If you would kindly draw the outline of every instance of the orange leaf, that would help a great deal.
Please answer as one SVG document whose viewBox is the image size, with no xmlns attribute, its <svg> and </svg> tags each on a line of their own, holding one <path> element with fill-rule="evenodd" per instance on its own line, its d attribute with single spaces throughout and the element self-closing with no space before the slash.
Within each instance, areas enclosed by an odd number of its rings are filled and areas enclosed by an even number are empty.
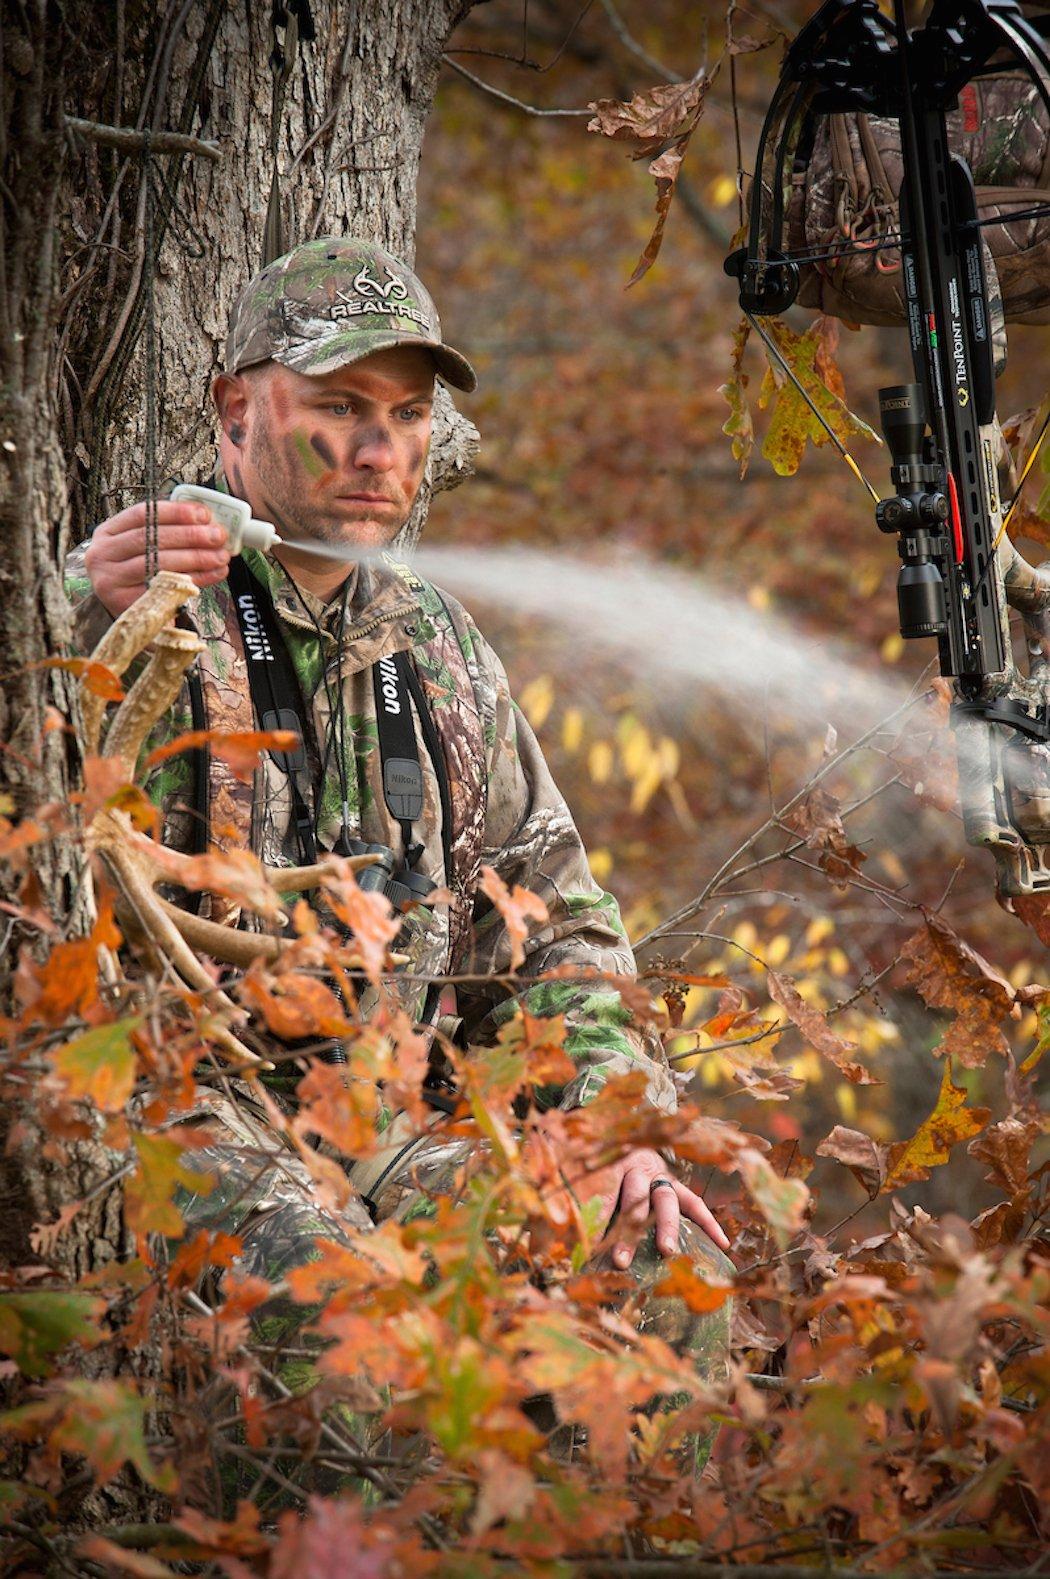
<svg viewBox="0 0 1050 1579">
<path fill-rule="evenodd" d="M 691 1258 L 680 1255 L 667 1259 L 664 1277 L 654 1286 L 652 1293 L 657 1296 L 681 1299 L 692 1312 L 702 1314 L 720 1309 L 731 1296 L 733 1286 L 729 1283 L 713 1283 L 700 1276 Z"/>
<path fill-rule="evenodd" d="M 353 1029 L 333 991 L 322 980 L 297 972 L 289 972 L 267 978 L 258 973 L 247 976 L 239 988 L 242 999 L 263 1016 L 269 1029 L 284 1039 L 307 1037 L 347 1037 Z"/>
<path fill-rule="evenodd" d="M 549 921 L 548 909 L 540 897 L 517 884 L 511 891 L 491 866 L 482 866 L 479 888 L 488 897 L 502 917 L 509 937 L 511 950 L 510 968 L 515 971 L 525 960 L 524 942 L 528 934 L 527 920 L 531 919 L 543 925 Z"/>
<path fill-rule="evenodd" d="M 315 1060 L 295 1091 L 301 1108 L 295 1120 L 295 1131 L 304 1137 L 314 1133 L 326 1139 L 346 1156 L 351 1157 L 372 1150 L 379 1105 L 379 1092 L 373 1082 L 350 1078 L 346 1069 Z"/>
<path fill-rule="evenodd" d="M 122 1111 L 134 1086 L 136 1059 L 130 1036 L 141 1022 L 138 1016 L 97 1026 L 50 1054 L 51 1061 L 64 1082 L 68 1096 L 74 1099 L 85 1098 L 93 1102 L 104 1112 L 113 1113 Z"/>
<path fill-rule="evenodd" d="M 217 756 L 228 763 L 238 778 L 249 784 L 257 764 L 260 753 L 271 750 L 280 752 L 295 751 L 301 744 L 299 734 L 290 730 L 249 731 L 197 730 L 188 732 L 155 749 L 146 760 L 146 768 L 150 769 L 177 755 L 190 750 L 207 747 Z"/>
<path fill-rule="evenodd" d="M 90 693 L 106 701 L 117 702 L 123 699 L 125 693 L 119 677 L 107 666 L 93 659 L 81 657 L 53 658 L 42 661 L 37 667 L 64 671 L 83 679 L 85 689 Z"/>
</svg>

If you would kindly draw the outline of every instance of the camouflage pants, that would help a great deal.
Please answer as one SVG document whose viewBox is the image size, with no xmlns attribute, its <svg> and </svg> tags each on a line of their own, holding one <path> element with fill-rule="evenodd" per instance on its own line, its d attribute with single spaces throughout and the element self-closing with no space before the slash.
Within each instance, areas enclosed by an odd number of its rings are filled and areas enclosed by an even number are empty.
<svg viewBox="0 0 1050 1579">
<path fill-rule="evenodd" d="M 242 1247 L 236 1270 L 278 1283 L 289 1270 L 312 1259 L 316 1237 L 346 1242 L 346 1230 L 361 1231 L 392 1218 L 403 1223 L 427 1210 L 429 1202 L 451 1189 L 458 1171 L 470 1156 L 471 1141 L 446 1136 L 446 1115 L 437 1112 L 423 1135 L 414 1134 L 400 1119 L 393 1122 L 377 1155 L 347 1168 L 356 1192 L 338 1215 L 318 1204 L 310 1172 L 273 1129 L 245 1086 L 237 1098 L 203 1090 L 190 1121 L 208 1125 L 208 1143 L 186 1153 L 186 1164 L 214 1180 L 211 1193 L 178 1197 L 189 1235 L 206 1228 L 240 1236 Z M 643 1299 L 639 1330 L 659 1334 L 679 1355 L 689 1356 L 702 1379 L 715 1382 L 728 1374 L 730 1301 L 713 1313 L 696 1314 L 681 1299 L 652 1295 Z M 731 1279 L 735 1268 L 700 1228 L 683 1218 L 680 1229 L 680 1250 L 717 1283 Z M 281 1301 L 265 1307 L 256 1322 L 257 1336 L 278 1349 L 310 1313 Z M 629 1294 L 644 1294 L 664 1277 L 664 1264 L 651 1227 L 637 1248 L 630 1270 L 634 1285 Z M 689 1441 L 686 1450 L 697 1473 L 708 1459 L 714 1432 Z M 312 1366 L 297 1365 L 283 1374 L 296 1391 L 312 1377 Z M 611 1270 L 607 1251 L 591 1261 L 590 1270 Z"/>
</svg>

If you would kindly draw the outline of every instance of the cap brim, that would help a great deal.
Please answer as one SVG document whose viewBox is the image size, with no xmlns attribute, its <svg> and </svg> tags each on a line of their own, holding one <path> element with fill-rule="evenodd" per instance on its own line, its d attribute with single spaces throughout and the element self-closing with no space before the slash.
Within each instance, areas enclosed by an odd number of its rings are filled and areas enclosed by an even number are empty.
<svg viewBox="0 0 1050 1579">
<path fill-rule="evenodd" d="M 378 351 L 403 346 L 417 347 L 431 351 L 439 375 L 445 383 L 465 392 L 473 392 L 477 386 L 477 376 L 470 362 L 452 347 L 417 334 L 391 332 L 369 334 L 365 343 L 357 333 L 350 342 L 337 335 L 330 341 L 325 354 L 317 356 L 321 349 L 316 342 L 306 341 L 273 355 L 272 359 L 293 370 L 309 376 L 319 376 L 356 363 Z"/>
</svg>

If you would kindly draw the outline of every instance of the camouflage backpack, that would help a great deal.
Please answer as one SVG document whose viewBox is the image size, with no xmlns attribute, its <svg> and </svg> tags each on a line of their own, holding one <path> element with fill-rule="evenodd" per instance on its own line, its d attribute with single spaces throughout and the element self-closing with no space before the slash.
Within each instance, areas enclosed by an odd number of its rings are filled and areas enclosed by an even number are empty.
<svg viewBox="0 0 1050 1579">
<path fill-rule="evenodd" d="M 893 325 L 906 321 L 900 249 L 875 247 L 875 243 L 900 231 L 898 196 L 903 177 L 899 121 L 851 112 L 809 118 L 800 136 L 786 212 L 785 234 L 788 252 L 822 253 L 851 242 L 868 248 L 861 253 L 802 265 L 799 304 L 855 323 Z M 1010 221 L 1010 213 L 1050 204 L 1050 128 L 1040 93 L 1027 76 L 1005 71 L 966 84 L 947 119 L 951 147 L 967 161 L 976 184 L 979 218 L 1003 220 L 984 227 L 986 272 L 995 317 L 996 275 L 1006 322 L 1050 323 L 1050 215 Z"/>
</svg>

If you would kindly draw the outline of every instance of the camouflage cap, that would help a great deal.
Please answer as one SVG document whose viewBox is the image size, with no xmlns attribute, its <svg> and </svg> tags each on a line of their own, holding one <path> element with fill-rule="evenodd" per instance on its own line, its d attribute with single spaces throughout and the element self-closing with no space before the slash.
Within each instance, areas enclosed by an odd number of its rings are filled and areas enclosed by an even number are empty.
<svg viewBox="0 0 1050 1579">
<path fill-rule="evenodd" d="M 431 350 L 439 375 L 448 383 L 467 392 L 476 388 L 476 374 L 466 358 L 443 342 L 438 314 L 429 294 L 411 269 L 375 243 L 344 237 L 329 237 L 307 242 L 267 266 L 247 284 L 232 308 L 226 351 L 226 371 L 235 372 L 271 359 L 305 375 L 321 375 L 362 359 L 377 351 L 409 343 Z"/>
</svg>

